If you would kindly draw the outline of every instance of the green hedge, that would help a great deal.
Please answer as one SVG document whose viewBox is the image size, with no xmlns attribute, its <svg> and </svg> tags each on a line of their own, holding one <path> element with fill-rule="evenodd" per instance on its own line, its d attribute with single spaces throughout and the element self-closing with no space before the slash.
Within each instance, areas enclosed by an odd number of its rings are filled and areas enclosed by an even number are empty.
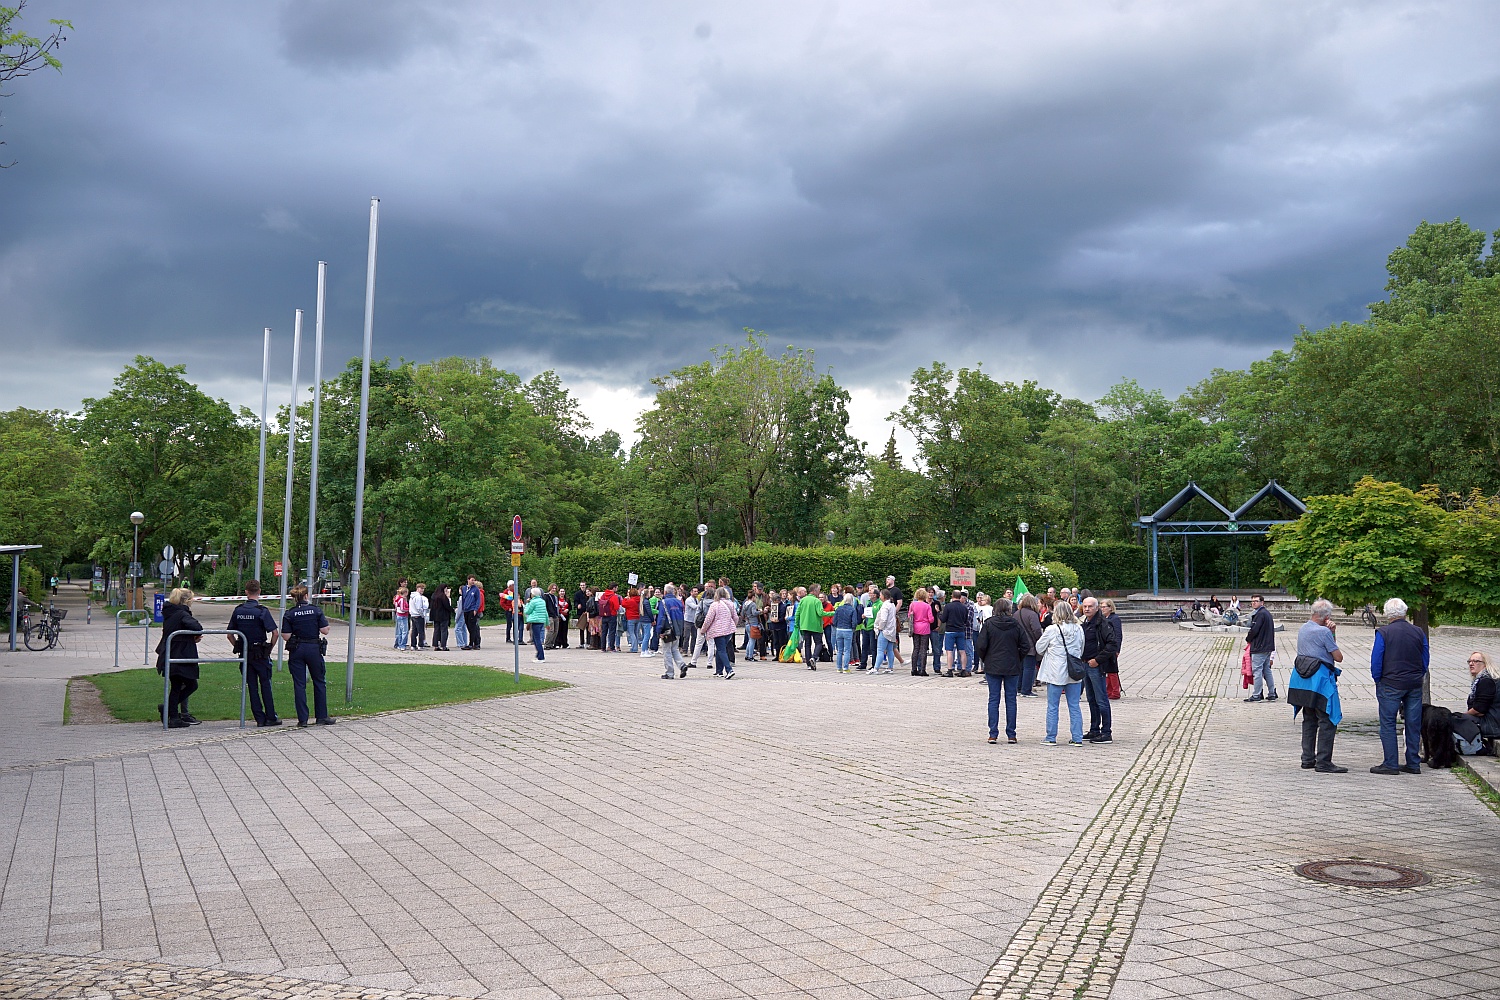
<svg viewBox="0 0 1500 1000">
<path fill-rule="evenodd" d="M 1076 570 L 1079 585 L 1096 592 L 1115 590 L 1140 590 L 1148 585 L 1149 551 L 1146 547 L 1124 543 L 1104 543 L 1100 544 L 1051 544 L 1046 547 L 1046 562 L 1059 561 Z M 1033 547 L 1029 552 L 1032 558 L 1036 558 L 1036 551 Z"/>
<path fill-rule="evenodd" d="M 818 583 L 861 584 L 870 579 L 881 583 L 888 574 L 913 587 L 914 574 L 925 567 L 936 567 L 941 584 L 946 590 L 949 566 L 989 567 L 993 577 L 982 577 L 980 587 L 989 593 L 1000 567 L 1012 567 L 1020 562 L 1019 545 L 941 553 L 909 546 L 842 547 L 838 546 L 790 547 L 759 545 L 711 549 L 705 555 L 705 573 L 712 577 L 727 577 L 737 592 L 743 592 L 755 580 L 776 588 Z M 645 583 L 698 582 L 698 553 L 696 549 L 626 548 L 598 549 L 572 548 L 560 550 L 552 567 L 552 579 L 571 590 L 580 582 L 624 585 L 632 571 Z M 1140 588 L 1145 582 L 1145 548 L 1117 543 L 1104 545 L 1048 546 L 1046 564 L 1058 563 L 1075 574 L 1080 584 L 1097 591 Z M 1014 582 L 1014 573 L 993 593 L 1000 593 Z"/>
<path fill-rule="evenodd" d="M 1034 569 L 1024 570 L 1018 566 L 999 568 L 992 564 L 979 561 L 975 567 L 976 586 L 972 589 L 975 593 L 984 592 L 994 599 L 1000 598 L 1007 589 L 1013 588 L 1016 578 L 1021 576 L 1033 592 L 1042 593 L 1048 586 L 1063 587 L 1077 587 L 1079 578 L 1074 570 L 1057 560 L 1050 559 L 1044 564 L 1046 572 L 1041 574 Z M 920 587 L 930 591 L 935 584 L 945 591 L 951 590 L 949 565 L 927 564 L 915 570 L 908 579 L 908 593 L 913 593 Z"/>
</svg>

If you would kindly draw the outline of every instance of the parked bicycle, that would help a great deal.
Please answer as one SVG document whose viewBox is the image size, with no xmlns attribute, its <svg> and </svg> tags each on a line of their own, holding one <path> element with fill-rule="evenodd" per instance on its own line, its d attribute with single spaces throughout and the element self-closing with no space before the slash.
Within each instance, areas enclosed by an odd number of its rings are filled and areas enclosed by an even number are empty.
<svg viewBox="0 0 1500 1000">
<path fill-rule="evenodd" d="M 1374 629 L 1379 627 L 1379 622 L 1374 608 L 1371 604 L 1366 604 L 1361 611 L 1360 616 L 1361 620 L 1365 625 Z"/>
<path fill-rule="evenodd" d="M 67 610 L 49 607 L 45 616 L 39 621 L 28 626 L 24 633 L 26 647 L 30 650 L 37 651 L 52 649 L 58 644 L 60 638 L 61 624 L 67 614 Z"/>
</svg>

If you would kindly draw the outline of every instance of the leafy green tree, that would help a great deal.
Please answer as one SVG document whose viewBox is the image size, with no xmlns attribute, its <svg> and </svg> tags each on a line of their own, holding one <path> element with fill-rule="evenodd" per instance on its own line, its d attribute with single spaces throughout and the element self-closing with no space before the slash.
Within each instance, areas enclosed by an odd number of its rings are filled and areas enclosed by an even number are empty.
<svg viewBox="0 0 1500 1000">
<path fill-rule="evenodd" d="M 1487 258 L 1482 256 L 1488 237 L 1485 232 L 1472 229 L 1457 217 L 1452 222 L 1434 224 L 1422 221 L 1404 245 L 1391 253 L 1386 264 L 1390 277 L 1384 289 L 1391 294 L 1388 300 L 1371 304 L 1369 313 L 1376 319 L 1399 321 L 1410 315 L 1429 317 L 1449 312 L 1467 280 L 1496 274 L 1500 259 L 1493 253 Z"/>
<path fill-rule="evenodd" d="M 169 366 L 146 356 L 138 356 L 114 381 L 114 389 L 103 398 L 83 400 L 83 412 L 73 428 L 83 451 L 81 486 L 88 501 L 81 510 L 80 527 L 96 539 L 92 556 L 102 561 L 129 553 L 132 535 L 129 513 L 138 509 L 148 516 L 142 528 L 142 562 L 149 563 L 148 553 L 170 543 L 176 550 L 178 564 L 190 574 L 203 559 L 205 546 L 248 504 L 254 503 L 254 476 L 228 459 L 243 452 L 255 430 L 239 420 L 225 401 L 209 397 L 185 378 L 185 366 Z"/>
<path fill-rule="evenodd" d="M 81 456 L 67 428 L 65 415 L 56 411 L 46 412 L 20 408 L 0 413 L 0 537 L 18 544 L 39 544 L 43 548 L 27 560 L 39 567 L 57 568 L 74 553 L 77 539 L 76 529 L 84 499 L 76 484 Z"/>
<path fill-rule="evenodd" d="M 28 0 L 17 0 L 14 6 L 0 6 L 0 89 L 13 80 L 25 77 L 44 67 L 60 70 L 62 65 L 55 52 L 66 39 L 62 32 L 74 28 L 70 21 L 62 19 L 49 19 L 50 31 L 42 37 L 34 36 L 20 27 L 20 20 Z M 14 164 L 0 164 L 2 168 Z M 6 96 L 1 90 L 0 96 Z"/>
<path fill-rule="evenodd" d="M 1064 508 L 1051 485 L 1041 441 L 1050 417 L 1061 398 L 1033 382 L 999 383 L 979 369 L 951 369 L 940 361 L 915 371 L 911 378 L 912 389 L 904 406 L 890 417 L 916 439 L 919 456 L 930 481 L 932 504 L 929 514 L 946 548 L 1013 541 L 1016 524 L 1023 520 L 1061 519 Z"/>
<path fill-rule="evenodd" d="M 1266 572 L 1267 581 L 1283 586 L 1304 599 L 1327 598 L 1349 611 L 1368 603 L 1379 606 L 1388 598 L 1401 597 L 1417 610 L 1413 620 L 1424 627 L 1426 611 L 1432 604 L 1438 589 L 1437 561 L 1443 556 L 1441 545 L 1449 515 L 1435 503 L 1436 491 L 1419 493 L 1399 484 L 1364 477 L 1349 494 L 1306 498 L 1307 512 L 1294 522 L 1271 528 L 1271 565 Z"/>
<path fill-rule="evenodd" d="M 807 538 L 815 527 L 824 502 L 857 466 L 861 446 L 847 434 L 847 394 L 828 376 L 816 375 L 812 352 L 789 347 L 779 357 L 766 353 L 763 335 L 747 330 L 747 343 L 739 348 L 718 348 L 709 361 L 677 369 L 652 381 L 658 390 L 652 407 L 638 419 L 640 438 L 630 462 L 644 467 L 638 508 L 655 513 L 658 533 L 673 539 L 688 539 L 698 523 L 709 523 L 716 537 L 724 537 L 725 528 L 714 524 L 715 517 L 732 518 L 734 531 L 748 546 L 769 531 L 787 538 Z"/>
</svg>

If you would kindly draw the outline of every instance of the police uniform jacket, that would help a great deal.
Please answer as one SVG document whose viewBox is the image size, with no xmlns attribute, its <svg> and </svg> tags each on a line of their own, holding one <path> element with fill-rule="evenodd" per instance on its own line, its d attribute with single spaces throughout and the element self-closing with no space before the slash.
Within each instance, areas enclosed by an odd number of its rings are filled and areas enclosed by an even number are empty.
<svg viewBox="0 0 1500 1000">
<path fill-rule="evenodd" d="M 277 630 L 274 617 L 269 610 L 254 599 L 250 599 L 235 608 L 230 617 L 229 629 L 243 632 L 248 653 L 248 658 L 255 661 L 268 660 L 270 653 L 268 639 L 270 634 Z"/>
<path fill-rule="evenodd" d="M 303 603 L 287 609 L 283 615 L 282 630 L 289 638 L 295 635 L 301 642 L 315 642 L 321 637 L 320 630 L 329 624 L 321 608 L 310 603 Z"/>
</svg>

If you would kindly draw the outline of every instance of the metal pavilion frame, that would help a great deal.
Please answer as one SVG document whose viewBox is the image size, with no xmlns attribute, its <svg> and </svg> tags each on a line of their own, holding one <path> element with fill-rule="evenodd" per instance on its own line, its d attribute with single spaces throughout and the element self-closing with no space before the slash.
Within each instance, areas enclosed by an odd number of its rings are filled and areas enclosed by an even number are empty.
<svg viewBox="0 0 1500 1000">
<path fill-rule="evenodd" d="M 1183 538 L 1185 563 L 1188 568 L 1183 582 L 1185 586 L 1190 582 L 1191 568 L 1188 539 L 1193 536 L 1239 537 L 1247 535 L 1263 536 L 1275 525 L 1290 523 L 1307 511 L 1304 503 L 1279 484 L 1273 478 L 1236 510 L 1231 511 L 1193 481 L 1151 515 L 1142 516 L 1133 526 L 1150 531 L 1151 593 L 1159 596 L 1159 540 L 1162 535 Z M 1224 516 L 1221 520 L 1171 521 L 1192 499 L 1202 499 Z M 1245 515 L 1265 499 L 1273 499 L 1295 513 L 1296 517 L 1264 520 L 1245 520 Z"/>
</svg>

